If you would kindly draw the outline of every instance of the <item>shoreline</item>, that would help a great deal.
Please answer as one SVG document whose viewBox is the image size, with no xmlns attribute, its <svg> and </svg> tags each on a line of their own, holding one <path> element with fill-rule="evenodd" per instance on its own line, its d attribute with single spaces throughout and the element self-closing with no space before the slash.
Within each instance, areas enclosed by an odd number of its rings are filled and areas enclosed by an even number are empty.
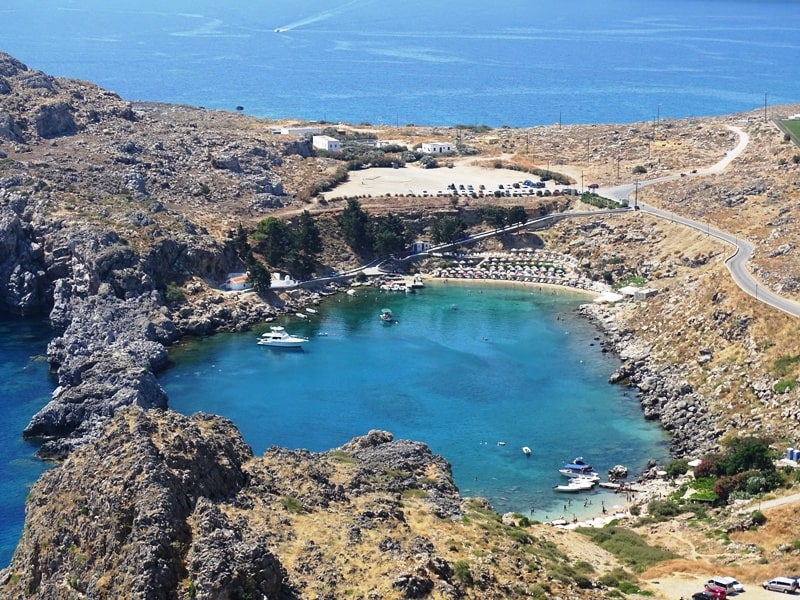
<svg viewBox="0 0 800 600">
<path fill-rule="evenodd" d="M 422 276 L 426 286 L 429 282 L 434 285 L 460 285 L 478 287 L 485 285 L 488 287 L 502 287 L 513 288 L 520 287 L 529 289 L 533 288 L 542 293 L 549 291 L 553 294 L 563 291 L 567 294 L 578 296 L 595 298 L 600 296 L 601 292 L 577 288 L 559 284 L 493 279 L 483 279 L 447 278 L 437 277 L 427 274 L 423 274 Z"/>
</svg>

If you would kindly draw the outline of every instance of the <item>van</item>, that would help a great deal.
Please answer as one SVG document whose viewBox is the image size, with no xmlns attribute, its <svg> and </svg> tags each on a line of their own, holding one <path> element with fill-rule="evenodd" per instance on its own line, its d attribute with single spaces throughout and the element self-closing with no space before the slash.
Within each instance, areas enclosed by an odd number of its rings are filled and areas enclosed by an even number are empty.
<svg viewBox="0 0 800 600">
<path fill-rule="evenodd" d="M 744 587 L 739 581 L 732 577 L 728 576 L 714 576 L 706 582 L 706 587 L 713 586 L 717 586 L 723 588 L 727 594 L 736 594 L 744 592 Z"/>
<path fill-rule="evenodd" d="M 796 580 L 785 577 L 776 577 L 768 581 L 763 582 L 762 586 L 765 590 L 778 591 L 785 593 L 797 593 L 798 585 Z"/>
</svg>

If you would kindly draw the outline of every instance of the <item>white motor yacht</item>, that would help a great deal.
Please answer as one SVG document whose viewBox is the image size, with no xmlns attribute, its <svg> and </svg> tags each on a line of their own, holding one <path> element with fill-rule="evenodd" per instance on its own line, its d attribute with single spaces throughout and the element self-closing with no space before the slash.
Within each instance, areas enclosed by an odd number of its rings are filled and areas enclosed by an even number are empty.
<svg viewBox="0 0 800 600">
<path fill-rule="evenodd" d="M 282 326 L 271 326 L 269 331 L 262 334 L 257 343 L 260 345 L 283 348 L 299 348 L 303 344 L 308 342 L 308 338 L 292 335 L 285 331 Z"/>
</svg>

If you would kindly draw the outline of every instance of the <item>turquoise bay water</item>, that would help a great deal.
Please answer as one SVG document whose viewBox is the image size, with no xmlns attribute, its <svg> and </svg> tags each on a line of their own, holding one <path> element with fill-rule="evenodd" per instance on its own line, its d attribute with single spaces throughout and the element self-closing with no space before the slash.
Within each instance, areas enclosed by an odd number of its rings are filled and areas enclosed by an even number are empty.
<svg viewBox="0 0 800 600">
<path fill-rule="evenodd" d="M 387 429 L 398 438 L 421 440 L 452 463 L 455 478 L 463 495 L 487 497 L 499 512 L 513 510 L 527 514 L 533 505 L 539 518 L 560 516 L 565 498 L 550 489 L 562 479 L 556 469 L 580 454 L 602 472 L 619 463 L 639 471 L 650 458 L 663 461 L 668 455 L 667 438 L 656 423 L 644 421 L 636 398 L 605 382 L 618 363 L 600 349 L 593 326 L 571 314 L 574 308 L 588 299 L 561 291 L 537 293 L 529 288 L 471 287 L 438 283 L 413 296 L 365 290 L 354 298 L 343 295 L 327 301 L 307 323 L 293 317 L 284 323 L 289 331 L 312 338 L 303 351 L 276 350 L 256 345 L 257 333 L 218 335 L 171 352 L 176 364 L 160 378 L 174 409 L 187 414 L 200 410 L 231 418 L 258 455 L 271 445 L 325 452 L 373 429 Z M 398 324 L 386 325 L 377 318 L 382 307 L 391 307 Z M 520 448 L 530 446 L 533 455 L 527 459 Z M 600 501 L 592 502 L 599 513 Z"/>
<path fill-rule="evenodd" d="M 34 457 L 36 446 L 23 440 L 21 433 L 33 414 L 47 402 L 54 386 L 45 357 L 46 345 L 52 330 L 44 323 L 27 319 L 16 319 L 0 316 L 0 408 L 3 418 L 0 428 L 0 568 L 9 562 L 18 541 L 24 518 L 24 504 L 28 488 L 48 466 Z"/>
</svg>

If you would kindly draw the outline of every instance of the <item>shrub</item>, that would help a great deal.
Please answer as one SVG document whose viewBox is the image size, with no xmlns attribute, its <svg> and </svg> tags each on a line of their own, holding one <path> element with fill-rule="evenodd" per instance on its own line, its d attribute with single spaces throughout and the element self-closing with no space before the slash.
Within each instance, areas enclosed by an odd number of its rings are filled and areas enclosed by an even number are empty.
<svg viewBox="0 0 800 600">
<path fill-rule="evenodd" d="M 591 528 L 582 528 L 575 530 L 590 538 L 596 544 L 613 554 L 620 560 L 630 565 L 637 570 L 643 570 L 656 563 L 677 557 L 676 555 L 661 548 L 649 546 L 642 537 L 630 530 L 610 525 L 601 529 Z"/>
<path fill-rule="evenodd" d="M 455 562 L 453 569 L 454 577 L 455 579 L 465 586 L 471 586 L 474 582 L 468 561 L 460 560 Z"/>
<path fill-rule="evenodd" d="M 183 302 L 185 299 L 184 291 L 180 285 L 174 282 L 171 282 L 167 284 L 165 292 L 165 298 L 167 302 L 171 304 L 176 303 Z"/>
<path fill-rule="evenodd" d="M 669 477 L 673 479 L 677 477 L 686 473 L 689 469 L 688 460 L 686 459 L 675 459 L 670 461 L 665 465 L 664 469 Z"/>
<path fill-rule="evenodd" d="M 305 512 L 305 511 L 300 500 L 293 496 L 284 496 L 281 500 L 281 504 L 290 512 L 299 514 Z"/>
<path fill-rule="evenodd" d="M 682 513 L 683 511 L 679 504 L 671 500 L 653 500 L 648 505 L 648 514 L 653 518 L 665 520 L 676 516 Z"/>
<path fill-rule="evenodd" d="M 647 173 L 647 169 L 643 166 L 642 165 L 638 165 L 633 168 L 633 174 L 643 174 Z"/>
<path fill-rule="evenodd" d="M 716 476 L 718 472 L 716 462 L 707 459 L 703 459 L 697 466 L 694 470 L 694 474 L 696 478 L 711 477 Z"/>
<path fill-rule="evenodd" d="M 763 526 L 767 521 L 766 517 L 760 510 L 756 510 L 750 515 L 753 522 L 756 526 Z"/>
</svg>

